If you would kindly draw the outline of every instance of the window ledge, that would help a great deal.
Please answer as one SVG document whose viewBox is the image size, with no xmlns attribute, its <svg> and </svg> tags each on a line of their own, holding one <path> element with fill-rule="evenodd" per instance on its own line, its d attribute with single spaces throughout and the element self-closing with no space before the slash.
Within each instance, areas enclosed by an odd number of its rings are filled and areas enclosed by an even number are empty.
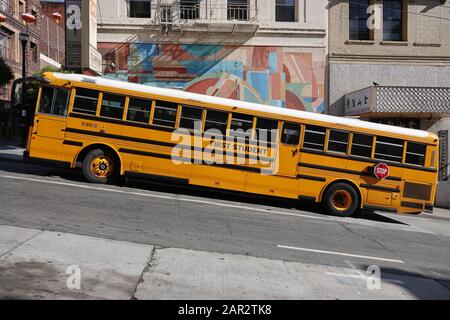
<svg viewBox="0 0 450 320">
<path fill-rule="evenodd" d="M 383 45 L 400 46 L 408 46 L 408 41 L 381 41 L 380 44 Z"/>
<path fill-rule="evenodd" d="M 419 47 L 441 47 L 441 44 L 439 43 L 420 43 L 414 42 L 413 45 Z"/>
<path fill-rule="evenodd" d="M 348 40 L 344 43 L 350 45 L 374 45 L 375 43 L 375 41 L 373 40 Z"/>
</svg>

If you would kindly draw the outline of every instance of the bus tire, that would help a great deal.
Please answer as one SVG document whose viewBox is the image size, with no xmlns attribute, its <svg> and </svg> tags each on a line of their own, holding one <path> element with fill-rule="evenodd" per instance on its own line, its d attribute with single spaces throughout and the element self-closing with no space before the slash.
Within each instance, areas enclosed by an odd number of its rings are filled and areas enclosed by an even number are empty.
<svg viewBox="0 0 450 320">
<path fill-rule="evenodd" d="M 352 185 L 346 183 L 340 182 L 329 187 L 324 196 L 322 202 L 326 210 L 332 215 L 344 217 L 348 217 L 352 215 L 358 210 L 359 206 L 359 198 L 358 193 Z"/>
<path fill-rule="evenodd" d="M 83 175 L 90 183 L 107 184 L 112 184 L 118 181 L 120 169 L 119 164 L 114 155 L 108 152 L 101 149 L 92 149 L 86 156 L 83 161 L 82 167 Z"/>
</svg>

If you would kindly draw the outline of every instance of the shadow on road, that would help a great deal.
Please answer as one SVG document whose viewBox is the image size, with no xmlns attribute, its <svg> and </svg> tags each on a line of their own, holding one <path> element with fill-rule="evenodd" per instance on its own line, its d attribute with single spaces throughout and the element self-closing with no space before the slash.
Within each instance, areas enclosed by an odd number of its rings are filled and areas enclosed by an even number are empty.
<svg viewBox="0 0 450 320">
<path fill-rule="evenodd" d="M 192 186 L 188 185 L 177 185 L 153 181 L 127 180 L 123 179 L 119 186 L 124 187 L 136 188 L 151 191 L 192 196 L 200 196 L 213 199 L 238 202 L 286 209 L 292 209 L 314 213 L 322 215 L 327 215 L 319 204 L 311 202 L 301 202 L 289 199 L 241 193 L 223 190 L 218 190 L 210 188 Z M 33 176 L 49 177 L 54 176 L 73 182 L 86 182 L 80 170 L 66 169 L 26 163 L 22 162 L 5 160 L 0 159 L 0 170 L 5 172 L 35 175 Z M 393 224 L 406 224 L 392 218 L 369 211 L 364 210 L 347 219 L 358 219 L 374 221 Z"/>
<path fill-rule="evenodd" d="M 382 283 L 388 283 L 402 288 L 403 290 L 408 292 L 416 298 L 420 300 L 446 300 L 450 299 L 450 278 L 431 278 L 427 275 L 395 268 L 391 267 L 381 267 L 381 277 Z M 370 265 L 361 265 L 361 270 L 369 270 Z M 448 271 L 443 269 L 441 274 L 448 275 Z"/>
</svg>

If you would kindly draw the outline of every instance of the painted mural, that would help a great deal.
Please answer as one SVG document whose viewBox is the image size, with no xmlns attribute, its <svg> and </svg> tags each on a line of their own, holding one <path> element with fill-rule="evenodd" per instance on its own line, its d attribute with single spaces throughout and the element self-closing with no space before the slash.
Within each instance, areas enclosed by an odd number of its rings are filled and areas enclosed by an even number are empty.
<svg viewBox="0 0 450 320">
<path fill-rule="evenodd" d="M 325 57 L 322 49 L 310 49 L 279 47 L 216 45 L 134 43 L 127 44 L 107 43 L 99 43 L 98 48 L 103 56 L 105 68 L 105 77 L 113 77 L 122 80 L 149 85 L 179 88 L 192 92 L 271 105 L 280 107 L 324 113 L 324 106 Z"/>
</svg>

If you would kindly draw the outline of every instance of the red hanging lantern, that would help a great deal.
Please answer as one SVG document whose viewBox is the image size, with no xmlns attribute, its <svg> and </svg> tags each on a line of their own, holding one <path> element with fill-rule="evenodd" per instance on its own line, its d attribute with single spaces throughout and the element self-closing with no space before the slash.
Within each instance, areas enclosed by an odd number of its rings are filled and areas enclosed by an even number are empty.
<svg viewBox="0 0 450 320">
<path fill-rule="evenodd" d="M 36 21 L 36 17 L 34 15 L 27 13 L 25 13 L 21 15 L 22 20 L 26 22 L 27 23 L 35 23 Z"/>
<path fill-rule="evenodd" d="M 58 12 L 54 12 L 52 15 L 52 16 L 57 24 L 59 24 L 59 23 L 62 19 L 62 15 Z"/>
<path fill-rule="evenodd" d="M 7 20 L 6 16 L 5 15 L 0 13 L 0 23 L 6 22 Z"/>
</svg>

